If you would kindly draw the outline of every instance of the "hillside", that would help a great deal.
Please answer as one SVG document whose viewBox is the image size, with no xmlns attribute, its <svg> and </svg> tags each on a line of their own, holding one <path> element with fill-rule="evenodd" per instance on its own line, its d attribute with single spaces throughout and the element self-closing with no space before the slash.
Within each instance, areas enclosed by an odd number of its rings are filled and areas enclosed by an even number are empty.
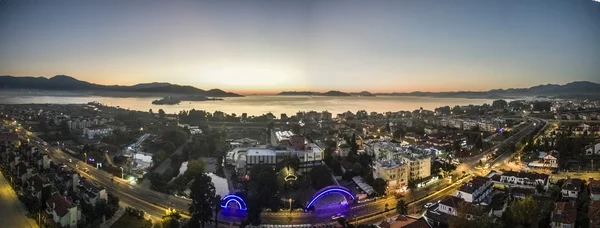
<svg viewBox="0 0 600 228">
<path fill-rule="evenodd" d="M 132 95 L 145 93 L 162 94 L 196 95 L 200 95 L 208 97 L 241 97 L 241 95 L 224 91 L 219 89 L 204 90 L 191 86 L 185 86 L 168 83 L 144 83 L 131 86 L 107 85 L 100 85 L 78 80 L 72 77 L 63 75 L 58 75 L 50 78 L 40 77 L 26 77 L 0 76 L 0 89 L 32 89 L 39 90 L 62 91 L 95 92 L 108 92 L 131 93 Z"/>
</svg>

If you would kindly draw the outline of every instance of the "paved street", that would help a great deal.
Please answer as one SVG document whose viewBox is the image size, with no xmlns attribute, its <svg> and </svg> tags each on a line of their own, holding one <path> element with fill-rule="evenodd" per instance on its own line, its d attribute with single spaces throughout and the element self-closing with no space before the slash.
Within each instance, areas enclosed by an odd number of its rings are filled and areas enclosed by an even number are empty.
<svg viewBox="0 0 600 228">
<path fill-rule="evenodd" d="M 18 199 L 16 194 L 8 182 L 3 175 L 0 175 L 0 220 L 2 224 L 1 227 L 32 227 L 30 228 L 38 227 L 35 221 L 26 217 L 27 211 L 25 207 Z"/>
</svg>

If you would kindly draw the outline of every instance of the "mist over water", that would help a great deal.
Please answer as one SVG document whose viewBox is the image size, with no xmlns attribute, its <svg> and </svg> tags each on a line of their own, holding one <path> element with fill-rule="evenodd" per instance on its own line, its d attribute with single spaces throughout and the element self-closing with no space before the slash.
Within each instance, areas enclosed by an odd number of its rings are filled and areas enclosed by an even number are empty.
<svg viewBox="0 0 600 228">
<path fill-rule="evenodd" d="M 154 105 L 150 103 L 161 97 L 125 97 L 79 96 L 37 96 L 8 94 L 0 93 L 0 104 L 29 104 L 33 103 L 42 104 L 84 104 L 88 102 L 96 101 L 109 106 L 117 106 L 126 109 L 145 111 L 162 109 L 167 113 L 176 113 L 182 110 L 205 110 L 210 112 L 219 111 L 240 115 L 244 113 L 251 115 L 260 115 L 270 112 L 278 116 L 282 113 L 292 115 L 299 111 L 328 111 L 334 114 L 350 111 L 354 113 L 359 110 L 382 112 L 407 110 L 412 111 L 421 107 L 430 110 L 443 106 L 467 105 L 471 104 L 478 105 L 485 103 L 491 104 L 493 99 L 485 99 L 449 98 L 425 97 L 399 96 L 353 97 L 291 96 L 257 95 L 235 98 L 226 98 L 220 101 L 185 101 L 177 105 Z"/>
</svg>

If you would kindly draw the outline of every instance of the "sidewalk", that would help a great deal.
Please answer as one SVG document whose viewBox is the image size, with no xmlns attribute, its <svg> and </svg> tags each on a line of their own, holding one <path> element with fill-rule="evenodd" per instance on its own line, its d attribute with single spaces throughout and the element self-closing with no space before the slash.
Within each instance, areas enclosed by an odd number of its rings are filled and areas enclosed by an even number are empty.
<svg viewBox="0 0 600 228">
<path fill-rule="evenodd" d="M 112 226 L 125 212 L 125 207 L 123 207 L 121 206 L 116 212 L 114 216 L 113 214 L 113 217 L 106 221 L 102 224 L 101 223 L 100 228 L 108 228 Z"/>
</svg>

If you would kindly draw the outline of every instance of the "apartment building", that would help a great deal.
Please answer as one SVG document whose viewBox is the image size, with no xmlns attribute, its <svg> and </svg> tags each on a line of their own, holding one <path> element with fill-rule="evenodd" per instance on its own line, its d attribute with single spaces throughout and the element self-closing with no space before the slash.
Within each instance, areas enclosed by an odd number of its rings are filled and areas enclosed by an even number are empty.
<svg viewBox="0 0 600 228">
<path fill-rule="evenodd" d="M 400 160 L 388 160 L 386 161 L 376 161 L 373 167 L 374 171 L 373 174 L 374 178 L 381 178 L 386 181 L 390 188 L 401 188 L 407 186 L 410 174 L 409 166 L 404 163 Z"/>
</svg>

